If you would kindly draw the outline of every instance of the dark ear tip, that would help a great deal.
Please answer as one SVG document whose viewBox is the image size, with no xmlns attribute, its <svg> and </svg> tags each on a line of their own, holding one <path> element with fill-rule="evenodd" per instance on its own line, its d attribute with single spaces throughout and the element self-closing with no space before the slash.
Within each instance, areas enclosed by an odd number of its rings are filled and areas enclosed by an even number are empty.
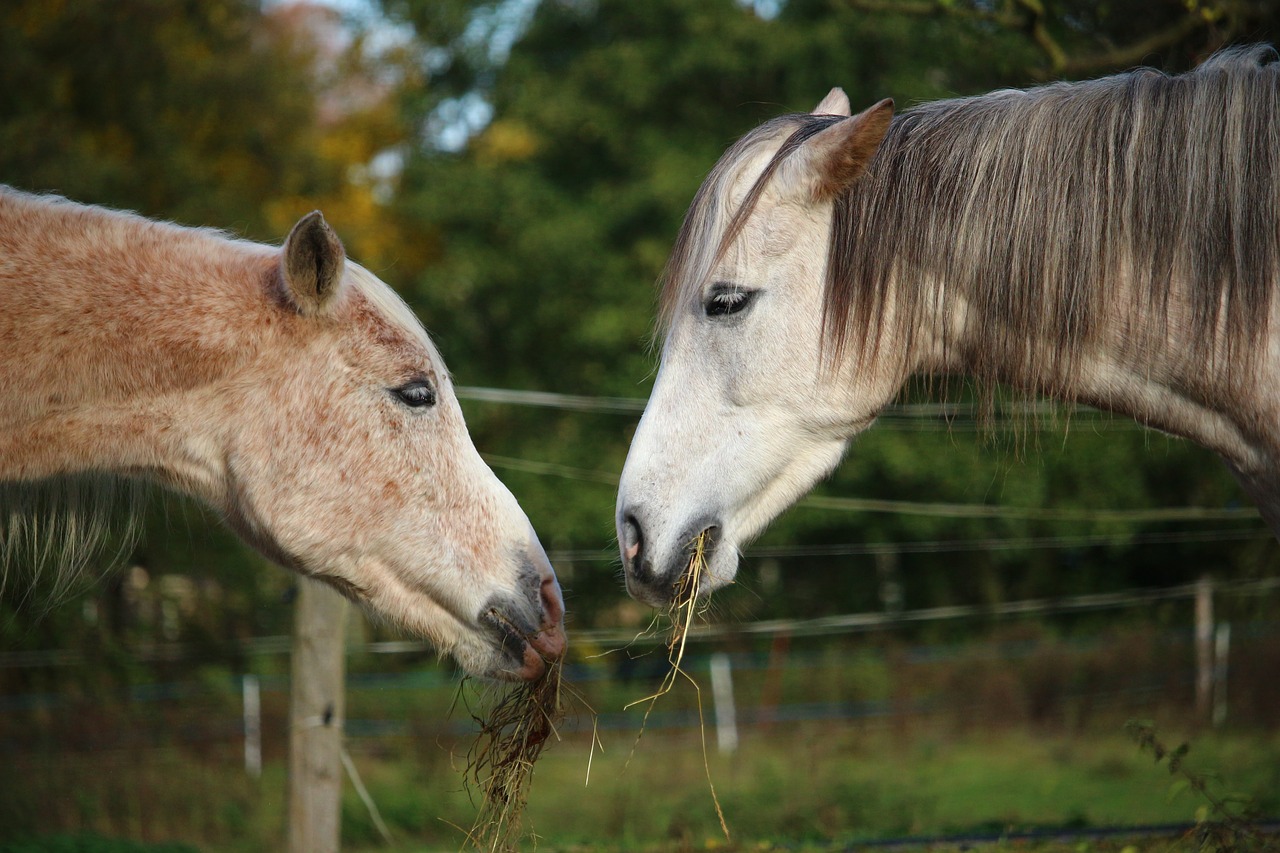
<svg viewBox="0 0 1280 853">
<path fill-rule="evenodd" d="M 329 250 L 338 253 L 344 253 L 341 242 L 336 233 L 327 222 L 320 210 L 314 210 L 301 218 L 291 231 L 290 238 L 302 238 L 327 245 Z"/>
<path fill-rule="evenodd" d="M 321 211 L 317 209 L 312 211 L 301 218 L 294 227 L 293 231 L 298 232 L 314 230 L 331 230 Z"/>
</svg>

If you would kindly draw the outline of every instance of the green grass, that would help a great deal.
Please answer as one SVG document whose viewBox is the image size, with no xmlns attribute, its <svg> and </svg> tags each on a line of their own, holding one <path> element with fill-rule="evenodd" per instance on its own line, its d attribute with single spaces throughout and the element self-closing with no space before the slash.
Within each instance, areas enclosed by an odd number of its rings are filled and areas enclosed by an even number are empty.
<svg viewBox="0 0 1280 853">
<path fill-rule="evenodd" d="M 783 666 L 735 669 L 734 688 L 740 707 L 754 712 L 823 701 L 869 703 L 887 715 L 859 722 L 790 723 L 744 729 L 737 754 L 718 756 L 710 727 L 708 767 L 737 850 L 839 850 L 869 840 L 968 833 L 994 835 L 1044 827 L 1092 827 L 1193 822 L 1205 804 L 1124 733 L 1130 717 L 1155 717 L 1164 744 L 1192 743 L 1187 764 L 1195 771 L 1221 774 L 1215 791 L 1249 794 L 1264 815 L 1280 816 L 1280 731 L 1275 724 L 1272 684 L 1276 655 L 1233 658 L 1231 727 L 1220 733 L 1185 726 L 1193 699 L 1182 675 L 1186 668 L 1153 633 L 1130 633 L 1112 641 L 1073 646 L 1036 633 L 1010 655 L 996 642 L 959 647 L 952 656 L 911 658 L 902 648 L 858 645 L 794 651 Z M 263 694 L 265 773 L 259 781 L 245 777 L 237 731 L 238 694 L 226 689 L 163 704 L 85 702 L 8 717 L 6 771 L 0 775 L 0 844 L 59 835 L 185 843 L 208 853 L 244 853 L 280 849 L 285 838 L 287 695 L 281 685 Z M 620 716 L 621 707 L 651 692 L 666 664 L 661 659 L 653 673 L 583 679 L 575 686 L 615 729 L 602 732 L 603 750 L 592 753 L 590 734 L 581 730 L 547 749 L 536 769 L 524 822 L 539 850 L 662 851 L 724 849 L 697 729 L 661 729 L 657 719 L 632 753 L 642 711 Z M 449 733 L 471 722 L 464 704 L 451 710 L 457 685 L 435 672 L 410 673 L 390 678 L 356 672 L 348 689 L 349 750 L 396 842 L 386 846 L 352 786 L 347 784 L 343 810 L 344 850 L 357 853 L 459 850 L 477 812 L 462 784 L 471 738 Z M 1016 844 L 1018 850 L 1124 851 L 1128 842 L 1090 842 L 1083 845 Z M 696 695 L 684 684 L 658 702 L 657 715 L 694 708 Z M 382 723 L 397 734 L 361 737 L 358 723 Z M 1175 849 L 1166 841 L 1134 842 L 1129 853 Z"/>
<path fill-rule="evenodd" d="M 1187 791 L 1171 794 L 1172 778 L 1117 727 L 1075 736 L 1022 729 L 965 733 L 918 721 L 897 729 L 887 724 L 782 725 L 746 732 L 737 755 L 710 755 L 710 771 L 733 835 L 733 850 L 836 850 L 866 839 L 1014 831 L 1038 827 L 1129 825 L 1194 821 L 1203 802 Z M 19 836 L 85 833 L 151 842 L 183 842 L 204 851 L 234 853 L 278 849 L 284 836 L 285 782 L 282 761 L 270 761 L 263 780 L 248 780 L 231 755 L 216 759 L 166 751 L 63 756 L 50 764 L 28 761 L 9 766 L 22 780 L 4 787 L 0 819 L 0 844 Z M 536 770 L 525 826 L 536 834 L 538 850 L 699 850 L 725 847 L 710 795 L 697 731 L 649 731 L 627 765 L 635 732 L 607 732 L 603 750 L 591 757 L 591 782 L 585 785 L 590 739 L 580 734 L 548 748 Z M 397 842 L 386 847 L 350 785 L 344 801 L 344 849 L 356 853 L 458 850 L 475 812 L 461 784 L 466 741 L 451 745 L 434 738 L 352 740 L 354 761 Z M 1252 794 L 1267 814 L 1280 814 L 1280 736 L 1274 733 L 1191 734 L 1190 766 L 1221 773 L 1225 789 Z M 1083 846 L 1021 845 L 1016 849 L 1121 851 L 1126 845 L 1097 842 Z M 1168 842 L 1141 842 L 1134 851 L 1165 850 Z M 1173 744 L 1187 737 L 1170 727 L 1161 736 Z"/>
<path fill-rule="evenodd" d="M 731 829 L 741 841 L 806 841 L 828 844 L 906 835 L 939 835 L 1043 826 L 1106 826 L 1192 821 L 1199 803 L 1187 794 L 1169 798 L 1170 778 L 1121 733 L 1084 738 L 1013 731 L 959 736 L 826 726 L 808 726 L 779 730 L 767 739 L 749 735 L 736 757 L 710 757 L 710 771 Z M 562 752 L 545 755 L 529 810 L 529 823 L 549 840 L 569 843 L 611 838 L 632 843 L 668 839 L 699 846 L 719 836 L 698 742 L 647 737 L 625 773 L 626 746 L 595 758 L 591 790 L 581 789 L 581 744 L 562 744 Z M 1273 800 L 1280 781 L 1280 739 L 1198 736 L 1191 758 L 1198 766 L 1229 772 L 1231 787 Z"/>
<path fill-rule="evenodd" d="M 708 765 L 736 845 L 744 849 L 796 848 L 837 849 L 867 839 L 971 833 L 999 833 L 1043 827 L 1083 827 L 1193 822 L 1201 802 L 1188 792 L 1171 795 L 1171 777 L 1121 733 L 1072 738 L 1024 731 L 960 736 L 842 726 L 784 727 L 746 738 L 738 754 L 725 758 L 712 754 Z M 707 849 L 723 845 L 696 734 L 675 735 L 647 733 L 628 767 L 631 736 L 616 735 L 592 758 L 591 783 L 584 786 L 589 742 L 580 737 L 554 746 L 539 763 L 525 823 L 537 834 L 539 849 Z M 409 766 L 366 760 L 374 796 L 406 850 L 448 849 L 451 833 L 431 824 L 433 816 L 458 823 L 468 818 L 454 797 L 439 801 L 440 815 L 424 810 L 420 781 Z M 1203 769 L 1227 769 L 1232 789 L 1252 793 L 1272 814 L 1280 810 L 1280 740 L 1274 736 L 1198 735 L 1189 760 Z M 359 835 L 360 817 L 349 810 L 348 835 Z M 350 849 L 388 849 L 358 844 Z"/>
<path fill-rule="evenodd" d="M 93 835 L 55 835 L 37 839 L 0 843 L 0 853 L 197 853 L 196 848 L 181 844 L 166 844 L 154 845 L 138 843 L 123 839 L 111 839 Z"/>
</svg>

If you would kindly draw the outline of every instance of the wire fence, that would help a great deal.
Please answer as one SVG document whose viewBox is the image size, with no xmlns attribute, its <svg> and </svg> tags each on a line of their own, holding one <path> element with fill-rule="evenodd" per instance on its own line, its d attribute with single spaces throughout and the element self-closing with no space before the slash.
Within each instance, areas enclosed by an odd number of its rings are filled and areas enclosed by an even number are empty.
<svg viewBox="0 0 1280 853">
<path fill-rule="evenodd" d="M 1162 602 L 1192 601 L 1207 594 L 1221 601 L 1277 595 L 1280 578 L 1209 585 L 1204 583 L 978 606 L 974 605 L 698 626 L 690 634 L 685 670 L 714 688 L 716 666 L 732 686 L 715 694 L 720 707 L 728 696 L 737 725 L 747 727 L 802 720 L 866 720 L 938 715 L 963 718 L 979 713 L 989 719 L 1063 716 L 1069 708 L 1138 710 L 1153 704 L 1201 707 L 1218 691 L 1214 714 L 1225 722 L 1230 694 L 1241 717 L 1265 723 L 1280 712 L 1280 697 L 1268 675 L 1280 662 L 1280 623 L 1255 620 L 1233 626 L 1227 648 L 1220 633 L 1196 625 L 1192 607 L 1178 628 L 1137 627 L 1122 639 L 1112 632 L 1068 638 L 1026 629 L 1037 622 L 1017 618 L 1114 610 L 1140 610 Z M 249 673 L 121 687 L 105 698 L 67 689 L 0 694 L 0 751 L 101 749 L 278 739 L 277 752 L 286 737 L 288 637 L 261 637 L 238 643 L 233 658 L 248 662 Z M 475 731 L 475 722 L 455 707 L 462 678 L 420 641 L 381 641 L 349 645 L 347 737 L 355 739 L 462 736 Z M 613 629 L 574 632 L 574 648 L 582 650 L 566 667 L 565 676 L 598 712 L 595 718 L 570 722 L 566 731 L 638 728 L 643 712 L 621 708 L 653 686 L 668 670 L 660 635 Z M 903 631 L 916 624 L 992 618 L 1001 629 L 981 640 L 914 645 Z M 0 669 L 56 671 L 95 663 L 82 651 L 50 650 L 0 653 Z M 130 651 L 138 663 L 195 661 L 193 649 L 176 643 L 138 646 Z M 648 719 L 648 730 L 697 725 L 695 703 L 677 700 Z M 1023 682 L 984 698 L 982 684 L 999 682 L 1013 672 Z M 956 672 L 967 672 L 973 684 L 957 682 Z M 47 736 L 32 739 L 33 722 Z M 211 662 L 206 652 L 197 658 L 206 669 Z M 1210 642 L 1208 658 L 1197 648 Z"/>
<path fill-rule="evenodd" d="M 551 758 L 577 774 L 597 739 L 608 740 L 614 775 L 622 755 L 645 731 L 644 753 L 657 763 L 688 762 L 702 736 L 720 767 L 764 760 L 806 742 L 804 732 L 820 732 L 819 743 L 842 731 L 848 740 L 935 738 L 938 732 L 1058 731 L 1073 739 L 1086 732 L 1117 732 L 1126 719 L 1155 717 L 1273 732 L 1280 724 L 1280 622 L 1268 619 L 1280 582 L 1267 580 L 1245 583 L 1199 584 L 983 606 L 706 626 L 693 633 L 683 667 L 702 690 L 683 683 L 649 711 L 631 704 L 652 694 L 670 667 L 660 638 L 623 630 L 576 632 L 564 679 L 578 699 L 557 731 L 566 741 Z M 17 676 L 48 688 L 0 693 L 0 761 L 10 768 L 7 793 L 0 795 L 0 840 L 7 820 L 56 829 L 103 825 L 118 833 L 163 833 L 181 813 L 180 837 L 235 838 L 249 820 L 267 820 L 280 789 L 289 736 L 288 637 L 247 639 L 223 659 L 183 644 L 154 644 L 131 649 L 135 661 L 181 677 L 109 688 L 86 683 L 100 662 L 93 654 L 66 650 L 0 654 L 0 677 Z M 485 700 L 420 642 L 350 642 L 345 709 L 338 722 L 345 736 L 345 765 L 365 804 L 343 818 L 352 832 L 380 811 L 392 831 L 442 834 L 440 820 L 466 821 L 467 802 L 446 799 L 445 787 L 457 792 Z M 1091 620 L 1089 630 L 1060 632 L 1048 622 L 1056 614 L 1127 612 L 1131 619 Z M 1210 620 L 1210 717 L 1202 706 L 1203 630 L 1196 618 Z M 1221 622 L 1193 607 L 1207 592 L 1222 614 L 1237 614 L 1223 645 Z M 919 626 L 943 626 L 974 621 L 952 641 L 924 640 Z M 434 792 L 397 793 L 425 773 L 445 780 Z M 601 808 L 620 808 L 622 783 L 610 774 L 611 795 L 593 794 Z M 699 794 L 700 769 L 682 781 Z M 118 779 L 84 780 L 86 772 Z"/>
</svg>

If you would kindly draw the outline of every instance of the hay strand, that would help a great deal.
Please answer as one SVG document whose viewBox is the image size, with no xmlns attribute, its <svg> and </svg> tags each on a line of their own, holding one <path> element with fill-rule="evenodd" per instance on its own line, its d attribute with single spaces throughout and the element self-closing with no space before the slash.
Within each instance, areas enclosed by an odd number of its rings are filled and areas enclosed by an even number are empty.
<svg viewBox="0 0 1280 853">
<path fill-rule="evenodd" d="M 467 774 L 480 793 L 481 802 L 475 822 L 467 835 L 468 842 L 478 851 L 489 853 L 519 849 L 522 815 L 527 802 L 534 766 L 549 740 L 559 740 L 558 724 L 564 717 L 562 685 L 562 661 L 550 662 L 542 677 L 535 681 L 523 683 L 509 690 L 488 713 L 486 718 L 475 717 L 482 728 L 469 755 Z"/>
<path fill-rule="evenodd" d="M 676 581 L 674 586 L 675 594 L 667 614 L 671 627 L 666 647 L 670 667 L 657 691 L 646 697 L 627 704 L 623 710 L 648 702 L 630 755 L 625 763 L 628 767 L 644 733 L 650 715 L 658 700 L 672 690 L 678 679 L 682 678 L 690 683 L 694 689 L 698 713 L 700 737 L 705 773 L 718 820 L 726 841 L 732 843 L 731 837 L 710 771 L 701 689 L 696 680 L 682 667 L 688 635 L 696 617 L 704 613 L 698 602 L 702 579 L 707 569 L 706 551 L 709 537 L 705 530 L 692 541 L 689 566 Z"/>
</svg>

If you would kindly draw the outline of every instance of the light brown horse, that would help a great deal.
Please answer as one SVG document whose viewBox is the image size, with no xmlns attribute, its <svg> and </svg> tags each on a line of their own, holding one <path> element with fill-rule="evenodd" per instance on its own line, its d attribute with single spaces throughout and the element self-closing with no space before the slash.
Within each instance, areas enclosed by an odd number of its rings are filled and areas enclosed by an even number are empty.
<svg viewBox="0 0 1280 853">
<path fill-rule="evenodd" d="M 617 526 L 629 590 L 644 601 L 665 603 L 688 562 L 688 542 L 706 532 L 715 544 L 703 592 L 733 580 L 740 546 L 837 465 L 853 437 L 869 426 L 911 375 L 959 374 L 1110 410 L 1200 443 L 1220 454 L 1276 533 L 1280 533 L 1280 63 L 1267 45 L 1225 51 L 1180 77 L 1142 70 L 1098 80 L 924 104 L 895 117 L 890 100 L 852 116 L 848 98 L 837 88 L 812 113 L 780 117 L 748 133 L 723 156 L 697 193 L 676 241 L 662 292 L 663 355 L 657 381 L 627 458 L 618 494 Z"/>
<path fill-rule="evenodd" d="M 385 283 L 347 259 L 340 241 L 317 211 L 300 220 L 280 249 L 0 186 L 0 481 L 11 506 L 0 506 L 0 554 L 8 565 L 40 553 L 50 531 L 70 538 L 53 549 L 67 559 L 46 570 L 65 571 L 95 527 L 84 519 L 50 527 L 16 497 L 55 481 L 86 476 L 150 480 L 208 503 L 249 543 L 280 565 L 328 582 L 372 613 L 429 639 L 473 674 L 503 678 L 534 678 L 564 650 L 563 601 L 555 575 L 522 509 L 477 454 L 469 436 L 444 363 L 416 318 Z"/>
</svg>

